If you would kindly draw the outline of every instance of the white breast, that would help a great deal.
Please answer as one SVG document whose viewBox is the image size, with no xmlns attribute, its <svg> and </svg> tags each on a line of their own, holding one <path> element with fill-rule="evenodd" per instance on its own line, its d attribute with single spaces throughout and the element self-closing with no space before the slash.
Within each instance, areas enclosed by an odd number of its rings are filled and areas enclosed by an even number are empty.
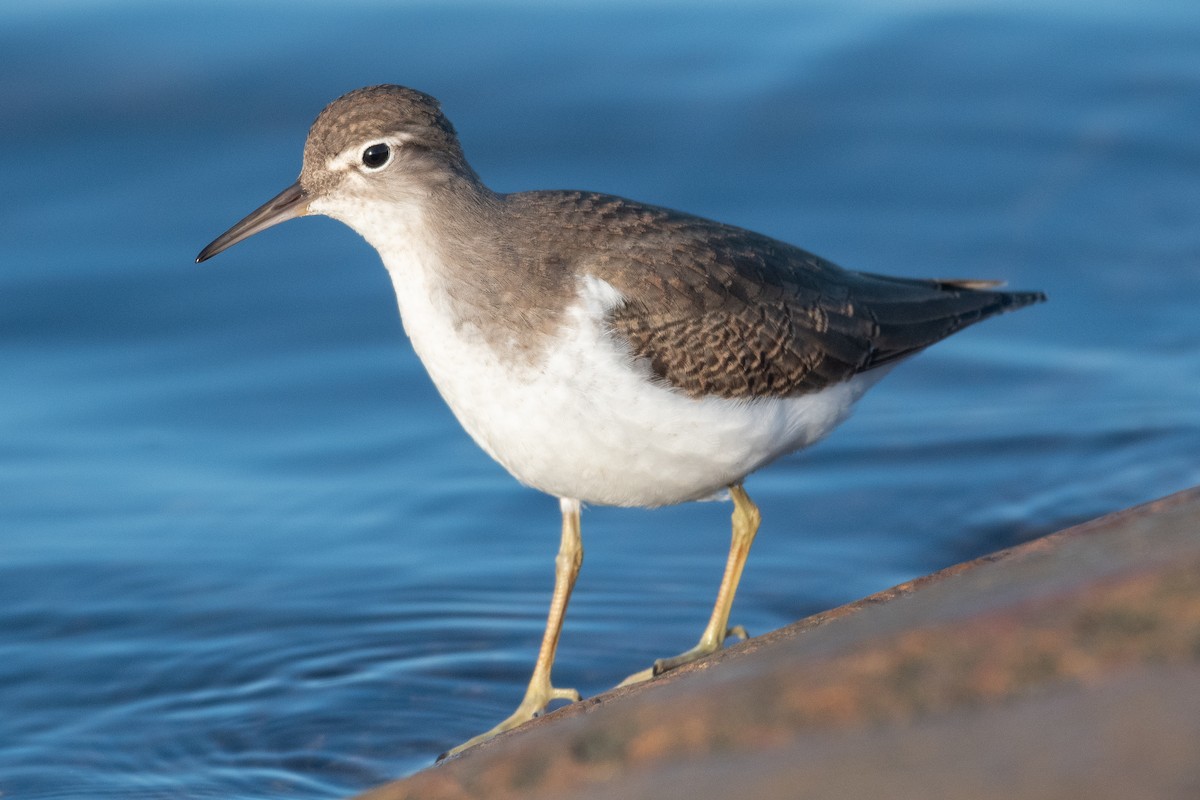
<svg viewBox="0 0 1200 800">
<path fill-rule="evenodd" d="M 585 275 L 555 341 L 536 364 L 515 365 L 501 358 L 475 327 L 455 323 L 440 277 L 445 266 L 435 261 L 435 248 L 423 245 L 419 227 L 383 242 L 375 242 L 391 275 L 406 331 L 441 394 L 473 439 L 521 482 L 555 496 L 618 506 L 661 506 L 711 496 L 777 457 L 816 442 L 844 420 L 856 400 L 887 370 L 874 370 L 843 384 L 797 398 L 744 401 L 713 398 L 696 400 L 652 382 L 644 364 L 635 364 L 603 330 L 599 320 L 621 297 L 611 285 Z"/>
</svg>

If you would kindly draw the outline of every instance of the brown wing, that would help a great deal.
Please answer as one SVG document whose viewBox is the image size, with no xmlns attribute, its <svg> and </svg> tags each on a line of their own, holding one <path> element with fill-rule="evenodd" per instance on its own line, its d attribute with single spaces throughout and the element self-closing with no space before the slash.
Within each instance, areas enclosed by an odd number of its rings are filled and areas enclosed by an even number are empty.
<svg viewBox="0 0 1200 800">
<path fill-rule="evenodd" d="M 523 227 L 509 245 L 525 268 L 521 278 L 539 290 L 530 294 L 548 298 L 562 292 L 561 276 L 583 272 L 608 281 L 626 300 L 609 314 L 609 330 L 664 383 L 690 395 L 735 398 L 796 396 L 812 392 L 912 354 L 981 319 L 1045 299 L 1042 294 L 989 291 L 987 281 L 912 280 L 848 271 L 791 245 L 732 226 L 607 195 L 581 192 L 532 192 L 506 196 L 508 204 L 540 225 Z M 569 262 L 569 272 L 553 266 Z"/>
<path fill-rule="evenodd" d="M 732 398 L 800 396 L 913 354 L 980 320 L 1045 299 L 1041 293 L 991 291 L 983 281 L 914 280 L 847 271 L 800 249 L 747 231 L 664 211 L 675 230 L 668 247 L 654 247 L 655 234 L 645 244 L 601 260 L 608 266 L 600 274 L 628 299 L 609 318 L 611 332 L 627 343 L 633 356 L 647 360 L 655 377 L 689 395 Z"/>
<path fill-rule="evenodd" d="M 669 385 L 694 397 L 711 396 L 734 398 L 795 396 L 818 390 L 862 372 L 902 359 L 984 318 L 1044 299 L 1035 293 L 1000 293 L 957 288 L 949 282 L 913 282 L 887 299 L 871 301 L 853 293 L 848 301 L 830 303 L 830 298 L 818 296 L 809 302 L 788 300 L 753 303 L 731 302 L 728 308 L 685 315 L 652 311 L 645 303 L 630 302 L 612 312 L 610 329 L 627 343 L 633 356 L 647 360 L 654 375 Z"/>
</svg>

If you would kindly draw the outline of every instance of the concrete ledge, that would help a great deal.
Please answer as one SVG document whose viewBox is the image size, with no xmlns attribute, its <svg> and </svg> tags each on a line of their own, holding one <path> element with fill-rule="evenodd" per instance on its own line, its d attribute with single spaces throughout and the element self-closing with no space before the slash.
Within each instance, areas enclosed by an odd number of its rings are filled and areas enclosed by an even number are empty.
<svg viewBox="0 0 1200 800">
<path fill-rule="evenodd" d="M 888 797 L 1057 798 L 1200 797 L 1200 493 L 1200 487 L 939 572 L 756 638 L 658 679 L 572 704 L 427 770 L 359 796 L 363 800 L 510 798 L 727 798 Z"/>
</svg>

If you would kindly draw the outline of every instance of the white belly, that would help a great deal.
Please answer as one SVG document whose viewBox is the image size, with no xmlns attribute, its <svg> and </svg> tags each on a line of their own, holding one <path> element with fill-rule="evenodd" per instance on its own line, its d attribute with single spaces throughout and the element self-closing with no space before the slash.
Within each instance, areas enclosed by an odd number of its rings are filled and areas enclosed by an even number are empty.
<svg viewBox="0 0 1200 800">
<path fill-rule="evenodd" d="M 446 301 L 430 283 L 429 271 L 404 258 L 387 260 L 407 333 L 443 398 L 475 441 L 524 484 L 555 496 L 617 506 L 661 506 L 711 496 L 777 457 L 814 443 L 846 418 L 854 402 L 887 370 L 876 370 L 839 385 L 798 398 L 745 401 L 710 398 L 697 400 L 651 382 L 645 366 L 636 364 L 603 333 L 598 321 L 619 297 L 609 284 L 590 278 L 582 281 L 577 302 L 567 313 L 556 341 L 535 365 L 516 365 L 500 359 L 475 328 L 453 326 Z"/>
</svg>

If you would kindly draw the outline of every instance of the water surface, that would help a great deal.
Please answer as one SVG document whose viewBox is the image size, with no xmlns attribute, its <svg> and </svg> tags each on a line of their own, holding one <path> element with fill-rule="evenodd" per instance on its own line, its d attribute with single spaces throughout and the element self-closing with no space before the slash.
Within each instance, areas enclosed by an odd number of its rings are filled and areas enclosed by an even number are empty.
<svg viewBox="0 0 1200 800">
<path fill-rule="evenodd" d="M 558 535 L 556 502 L 519 486 L 475 447 L 443 406 L 403 337 L 387 277 L 370 247 L 332 220 L 304 219 L 259 236 L 200 268 L 190 262 L 202 245 L 295 178 L 307 125 L 326 102 L 357 85 L 401 81 L 439 96 L 479 174 L 496 190 L 587 187 L 728 220 L 796 243 L 852 268 L 917 276 L 998 278 L 1049 293 L 1051 303 L 975 327 L 894 371 L 828 441 L 754 476 L 748 484 L 766 519 L 735 608 L 736 621 L 759 633 L 935 569 L 1200 482 L 1200 363 L 1195 306 L 1200 284 L 1200 21 L 1191 4 L 947 3 L 551 4 L 232 3 L 66 2 L 0 11 L 0 234 L 0 791 L 7 797 L 338 797 L 404 773 L 504 717 L 519 698 L 540 640 Z M 727 506 L 705 503 L 652 512 L 588 508 L 583 522 L 587 556 L 556 665 L 556 682 L 592 694 L 694 641 L 706 617 L 728 544 Z"/>
</svg>

